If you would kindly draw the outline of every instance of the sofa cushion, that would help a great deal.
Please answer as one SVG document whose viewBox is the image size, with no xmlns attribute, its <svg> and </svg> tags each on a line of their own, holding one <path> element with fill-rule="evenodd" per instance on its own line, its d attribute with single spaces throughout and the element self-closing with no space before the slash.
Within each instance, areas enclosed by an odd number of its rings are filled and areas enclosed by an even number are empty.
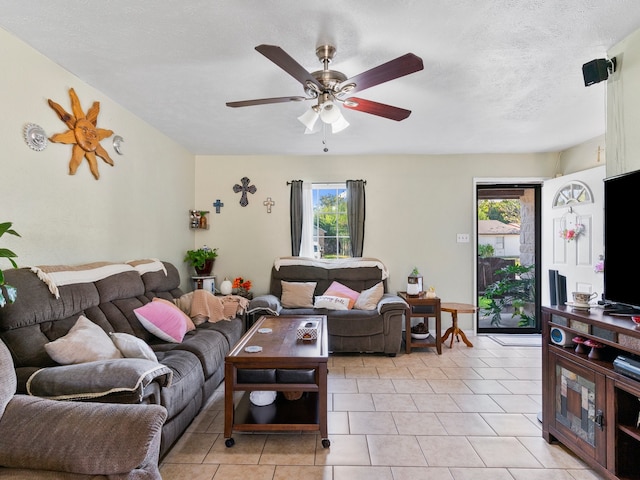
<svg viewBox="0 0 640 480">
<path fill-rule="evenodd" d="M 349 310 L 349 306 L 350 300 L 344 297 L 327 295 L 323 295 L 315 297 L 314 308 L 325 308 L 329 310 Z"/>
<path fill-rule="evenodd" d="M 199 410 L 202 403 L 202 387 L 205 381 L 203 370 L 200 361 L 191 352 L 174 348 L 172 350 L 160 352 L 156 351 L 159 361 L 173 371 L 172 383 L 170 388 L 163 388 L 161 391 L 161 404 L 167 408 L 168 414 L 168 418 L 172 419 L 182 411 L 196 399 L 194 414 Z"/>
<path fill-rule="evenodd" d="M 144 341 L 133 335 L 125 333 L 118 333 L 110 332 L 109 336 L 124 358 L 142 358 L 157 362 L 157 357 L 153 351 Z"/>
<path fill-rule="evenodd" d="M 173 343 L 181 343 L 187 330 L 186 316 L 179 308 L 159 302 L 150 302 L 145 305 L 134 310 L 136 316 L 145 329 L 157 337 L 165 341 Z"/>
<path fill-rule="evenodd" d="M 51 358 L 58 363 L 64 365 L 75 364 L 101 360 L 121 358 L 121 354 L 107 334 L 102 328 L 89 320 L 85 316 L 81 315 L 73 326 L 66 335 L 44 345 L 45 349 Z"/>
<path fill-rule="evenodd" d="M 375 310 L 377 307 L 379 302 L 382 298 L 384 294 L 384 288 L 382 282 L 380 282 L 368 289 L 362 291 L 358 297 L 353 308 L 363 310 Z"/>
<path fill-rule="evenodd" d="M 292 282 L 282 281 L 282 299 L 281 297 L 282 306 L 286 308 L 313 308 L 313 297 L 316 285 L 316 282 Z"/>
<path fill-rule="evenodd" d="M 354 337 L 384 334 L 384 318 L 375 310 L 353 310 L 347 311 L 335 311 L 327 318 L 329 334 L 331 335 Z"/>
<path fill-rule="evenodd" d="M 356 291 L 337 281 L 333 281 L 329 287 L 325 291 L 323 295 L 330 296 L 336 296 L 345 298 L 349 300 L 348 305 L 348 309 L 352 309 L 354 305 L 359 296 L 359 292 Z"/>
</svg>

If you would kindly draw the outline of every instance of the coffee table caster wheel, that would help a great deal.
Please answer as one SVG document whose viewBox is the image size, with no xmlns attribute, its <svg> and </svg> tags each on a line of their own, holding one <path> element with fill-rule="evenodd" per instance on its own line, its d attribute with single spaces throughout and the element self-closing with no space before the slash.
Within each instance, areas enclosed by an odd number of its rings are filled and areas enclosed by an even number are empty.
<svg viewBox="0 0 640 480">
<path fill-rule="evenodd" d="M 229 438 L 225 440 L 225 445 L 228 449 L 229 448 L 233 446 L 234 446 L 235 442 L 233 438 Z"/>
<path fill-rule="evenodd" d="M 323 448 L 329 448 L 330 446 L 330 440 L 328 439 L 322 439 L 322 444 Z"/>
</svg>

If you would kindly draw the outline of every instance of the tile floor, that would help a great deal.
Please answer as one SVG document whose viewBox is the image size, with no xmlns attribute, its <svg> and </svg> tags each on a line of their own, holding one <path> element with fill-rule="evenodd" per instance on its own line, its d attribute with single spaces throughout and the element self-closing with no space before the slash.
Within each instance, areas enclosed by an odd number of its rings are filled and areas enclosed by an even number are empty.
<svg viewBox="0 0 640 480">
<path fill-rule="evenodd" d="M 434 349 L 421 349 L 392 358 L 378 355 L 337 355 L 329 357 L 328 412 L 330 448 L 323 449 L 319 433 L 234 433 L 235 446 L 228 448 L 224 445 L 223 386 L 219 388 L 203 410 L 161 463 L 162 479 L 219 480 L 290 480 L 418 480 L 591 480 L 601 478 L 561 445 L 549 445 L 542 439 L 537 414 L 541 409 L 541 356 L 539 347 L 504 347 L 485 336 L 470 336 L 474 349 L 454 341 L 453 348 L 444 345 L 442 355 L 437 355 Z"/>
</svg>

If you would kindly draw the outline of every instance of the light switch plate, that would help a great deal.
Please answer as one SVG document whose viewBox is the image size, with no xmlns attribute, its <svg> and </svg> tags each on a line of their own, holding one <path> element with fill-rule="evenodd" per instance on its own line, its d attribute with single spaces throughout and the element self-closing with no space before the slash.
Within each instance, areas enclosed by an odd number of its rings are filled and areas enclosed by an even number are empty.
<svg viewBox="0 0 640 480">
<path fill-rule="evenodd" d="M 457 243 L 469 243 L 470 239 L 470 238 L 469 234 L 463 233 L 458 233 L 457 236 Z"/>
</svg>

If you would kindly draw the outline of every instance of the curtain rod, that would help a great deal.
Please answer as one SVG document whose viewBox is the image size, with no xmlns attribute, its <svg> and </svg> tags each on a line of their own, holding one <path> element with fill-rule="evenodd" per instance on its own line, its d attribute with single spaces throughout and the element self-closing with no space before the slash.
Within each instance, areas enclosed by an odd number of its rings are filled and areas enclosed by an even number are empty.
<svg viewBox="0 0 640 480">
<path fill-rule="evenodd" d="M 337 184 L 335 185 L 347 183 L 346 182 L 346 181 L 344 182 L 316 182 L 318 183 L 326 185 L 330 185 Z M 287 181 L 286 184 L 287 186 L 291 185 L 293 181 L 302 181 L 300 180 L 294 180 L 290 181 Z M 363 181 L 366 186 L 367 182 L 366 179 L 365 181 L 364 179 Z"/>
</svg>

